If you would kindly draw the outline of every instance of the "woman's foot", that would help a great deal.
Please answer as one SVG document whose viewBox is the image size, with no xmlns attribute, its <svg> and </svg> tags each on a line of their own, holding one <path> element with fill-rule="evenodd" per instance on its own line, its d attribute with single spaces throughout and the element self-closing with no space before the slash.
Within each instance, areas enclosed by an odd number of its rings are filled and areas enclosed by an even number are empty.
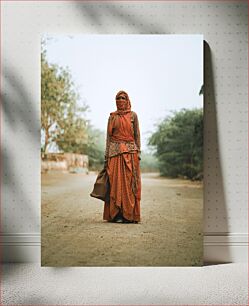
<svg viewBox="0 0 249 306">
<path fill-rule="evenodd" d="M 115 222 L 118 223 L 123 223 L 123 218 L 121 217 L 119 217 L 115 219 Z"/>
<path fill-rule="evenodd" d="M 129 220 L 123 217 L 123 223 L 133 223 L 134 221 Z"/>
<path fill-rule="evenodd" d="M 111 220 L 111 222 L 122 223 L 123 222 L 123 218 L 121 213 L 120 212 L 114 217 L 115 218 Z"/>
</svg>

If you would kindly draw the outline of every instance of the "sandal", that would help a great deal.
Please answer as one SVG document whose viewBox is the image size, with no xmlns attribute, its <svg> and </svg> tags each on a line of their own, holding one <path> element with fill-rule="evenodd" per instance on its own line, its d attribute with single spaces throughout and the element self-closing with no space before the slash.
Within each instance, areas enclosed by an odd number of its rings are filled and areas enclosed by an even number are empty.
<svg viewBox="0 0 249 306">
<path fill-rule="evenodd" d="M 120 217 L 118 218 L 113 222 L 119 223 L 123 223 L 123 219 Z"/>
<path fill-rule="evenodd" d="M 123 218 L 121 213 L 120 212 L 110 221 L 113 222 L 118 223 L 122 223 L 123 222 Z"/>
<path fill-rule="evenodd" d="M 133 223 L 135 221 L 126 220 L 128 219 L 123 218 L 123 223 Z"/>
</svg>

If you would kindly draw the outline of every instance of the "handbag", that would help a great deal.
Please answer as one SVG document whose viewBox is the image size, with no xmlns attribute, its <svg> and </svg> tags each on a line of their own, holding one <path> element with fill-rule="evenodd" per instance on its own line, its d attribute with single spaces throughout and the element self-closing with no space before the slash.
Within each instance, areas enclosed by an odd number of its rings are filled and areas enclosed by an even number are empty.
<svg viewBox="0 0 249 306">
<path fill-rule="evenodd" d="M 94 186 L 93 190 L 90 194 L 91 197 L 95 197 L 96 198 L 109 203 L 110 201 L 110 186 L 109 177 L 105 166 L 99 173 L 94 184 Z"/>
</svg>

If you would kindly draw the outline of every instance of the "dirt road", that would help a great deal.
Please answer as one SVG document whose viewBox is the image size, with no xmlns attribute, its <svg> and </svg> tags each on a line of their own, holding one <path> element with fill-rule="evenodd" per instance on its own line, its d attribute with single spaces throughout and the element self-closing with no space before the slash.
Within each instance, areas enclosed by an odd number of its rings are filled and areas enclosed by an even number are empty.
<svg viewBox="0 0 249 306">
<path fill-rule="evenodd" d="M 191 182 L 187 180 L 160 178 L 157 173 L 142 173 L 141 218 L 141 223 L 135 224 L 110 223 L 103 220 L 103 202 L 90 196 L 97 174 L 91 171 L 89 175 L 83 174 L 55 172 L 41 175 L 42 183 L 41 209 L 42 217 L 41 221 L 42 247 L 42 266 L 201 266 L 203 261 L 203 185 L 199 182 Z"/>
</svg>

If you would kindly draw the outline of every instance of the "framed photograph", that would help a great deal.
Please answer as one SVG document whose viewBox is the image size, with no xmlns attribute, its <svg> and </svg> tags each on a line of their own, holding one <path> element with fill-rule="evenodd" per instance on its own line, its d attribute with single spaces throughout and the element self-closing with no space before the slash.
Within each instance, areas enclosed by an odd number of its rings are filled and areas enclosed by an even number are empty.
<svg viewBox="0 0 249 306">
<path fill-rule="evenodd" d="M 203 96 L 204 92 L 203 65 L 203 35 L 176 35 L 90 34 L 56 35 L 47 33 L 41 37 L 41 240 L 41 266 L 134 266 L 203 266 Z"/>
</svg>

